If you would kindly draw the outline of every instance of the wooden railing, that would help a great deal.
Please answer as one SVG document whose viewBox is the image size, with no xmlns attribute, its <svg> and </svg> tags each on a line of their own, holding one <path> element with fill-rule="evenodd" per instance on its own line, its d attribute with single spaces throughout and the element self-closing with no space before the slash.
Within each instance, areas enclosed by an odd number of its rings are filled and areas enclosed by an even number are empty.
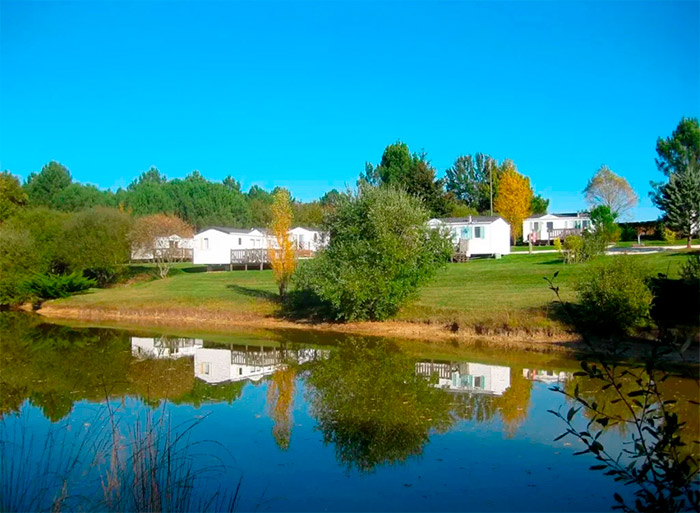
<svg viewBox="0 0 700 513">
<path fill-rule="evenodd" d="M 549 230 L 548 235 L 548 239 L 551 240 L 558 238 L 562 240 L 568 236 L 573 235 L 582 235 L 582 228 L 565 228 L 563 229 L 555 229 Z"/>
</svg>

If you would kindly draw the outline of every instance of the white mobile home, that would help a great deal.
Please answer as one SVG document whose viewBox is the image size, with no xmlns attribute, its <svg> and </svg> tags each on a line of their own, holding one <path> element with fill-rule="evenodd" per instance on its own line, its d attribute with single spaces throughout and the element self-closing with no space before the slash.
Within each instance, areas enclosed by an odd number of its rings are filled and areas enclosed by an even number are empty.
<svg viewBox="0 0 700 513">
<path fill-rule="evenodd" d="M 194 238 L 190 237 L 181 237 L 176 234 L 166 237 L 158 237 L 154 239 L 151 247 L 140 246 L 132 245 L 131 258 L 132 261 L 152 261 L 157 255 L 164 256 L 166 252 L 168 258 L 173 260 L 192 261 L 193 255 Z"/>
<path fill-rule="evenodd" d="M 238 249 L 258 249 L 267 248 L 266 236 L 261 229 L 241 229 L 221 227 L 213 227 L 196 234 L 194 238 L 193 263 L 209 265 L 229 265 L 231 261 L 231 250 Z"/>
<path fill-rule="evenodd" d="M 467 217 L 431 219 L 427 224 L 432 228 L 444 228 L 450 231 L 455 249 L 469 257 L 479 255 L 492 255 L 497 256 L 510 254 L 510 225 L 502 218 L 498 216 L 469 216 Z"/>
<path fill-rule="evenodd" d="M 195 235 L 193 246 L 193 263 L 216 266 L 244 263 L 232 260 L 232 250 L 244 250 L 277 248 L 276 238 L 264 229 L 242 229 L 222 227 L 211 227 Z M 288 231 L 296 249 L 299 250 L 298 257 L 309 257 L 326 245 L 328 239 L 325 233 L 320 231 L 302 227 L 296 227 Z M 257 255 L 255 265 L 266 261 L 266 255 Z M 245 252 L 237 252 L 242 259 Z"/>
<path fill-rule="evenodd" d="M 592 226 L 590 216 L 587 212 L 582 212 L 578 213 L 541 214 L 528 217 L 523 222 L 523 241 L 537 243 L 551 243 L 556 237 L 562 240 L 569 235 L 580 235 Z"/>
<path fill-rule="evenodd" d="M 299 227 L 292 228 L 289 233 L 296 248 L 299 250 L 315 252 L 325 247 L 327 238 L 325 233 L 318 230 L 297 226 Z"/>
</svg>

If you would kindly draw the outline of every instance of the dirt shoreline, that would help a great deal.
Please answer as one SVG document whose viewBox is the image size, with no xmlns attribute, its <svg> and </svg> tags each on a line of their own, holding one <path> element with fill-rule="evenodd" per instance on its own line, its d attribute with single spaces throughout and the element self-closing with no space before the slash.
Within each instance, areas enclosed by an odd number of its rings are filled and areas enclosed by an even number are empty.
<svg viewBox="0 0 700 513">
<path fill-rule="evenodd" d="M 455 332 L 452 326 L 444 324 L 434 324 L 399 321 L 338 323 L 324 322 L 292 321 L 263 315 L 245 314 L 231 316 L 230 312 L 207 311 L 194 309 L 126 310 L 62 307 L 47 304 L 35 313 L 49 319 L 76 320 L 86 322 L 112 321 L 130 327 L 136 325 L 146 327 L 195 328 L 218 331 L 235 328 L 285 330 L 300 330 L 428 341 L 432 343 L 442 343 L 462 346 L 481 345 L 541 352 L 578 353 L 582 349 L 580 336 L 572 333 L 559 332 L 551 334 L 543 333 L 529 333 L 514 330 L 501 333 L 476 333 L 473 329 L 458 328 Z"/>
</svg>

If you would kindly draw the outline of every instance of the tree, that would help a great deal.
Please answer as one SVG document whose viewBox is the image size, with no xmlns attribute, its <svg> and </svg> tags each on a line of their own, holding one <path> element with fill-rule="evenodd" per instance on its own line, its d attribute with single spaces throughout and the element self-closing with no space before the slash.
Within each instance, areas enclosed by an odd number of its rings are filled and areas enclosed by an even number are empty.
<svg viewBox="0 0 700 513">
<path fill-rule="evenodd" d="M 693 233 L 697 232 L 700 221 L 700 127 L 696 118 L 683 118 L 670 138 L 657 140 L 657 157 L 656 162 L 658 169 L 664 173 L 668 180 L 666 183 L 660 182 L 652 182 L 653 191 L 651 195 L 653 203 L 664 212 L 664 220 L 667 225 L 687 238 L 687 247 L 691 246 Z"/>
<path fill-rule="evenodd" d="M 401 188 L 411 194 L 420 198 L 433 216 L 445 216 L 449 210 L 449 203 L 444 191 L 442 180 L 436 179 L 436 172 L 430 163 L 425 152 L 411 154 L 407 145 L 401 141 L 397 142 L 386 147 L 379 165 L 375 168 L 370 163 L 366 163 L 366 169 L 359 181 L 373 185 L 383 184 Z"/>
<path fill-rule="evenodd" d="M 599 169 L 589 181 L 584 191 L 586 201 L 592 206 L 602 205 L 606 206 L 618 217 L 624 217 L 630 209 L 634 207 L 638 202 L 638 197 L 626 179 L 616 174 L 605 165 L 602 165 Z"/>
<path fill-rule="evenodd" d="M 129 261 L 130 253 L 129 234 L 131 230 L 132 219 L 129 215 L 117 209 L 104 207 L 98 207 L 82 211 L 71 215 L 64 224 L 63 235 L 60 241 L 60 253 L 67 266 L 69 271 L 83 271 L 87 277 L 95 278 L 101 287 L 114 280 L 117 275 L 120 265 Z"/>
<path fill-rule="evenodd" d="M 68 169 L 54 160 L 43 166 L 39 173 L 32 173 L 28 176 L 24 186 L 28 196 L 30 204 L 37 206 L 52 206 L 54 197 L 60 192 L 72 183 L 71 175 Z"/>
<path fill-rule="evenodd" d="M 96 186 L 77 183 L 72 183 L 54 195 L 51 202 L 52 207 L 65 212 L 75 212 L 98 206 L 114 206 L 113 195 L 110 191 L 100 191 Z"/>
<path fill-rule="evenodd" d="M 0 223 L 12 215 L 20 208 L 26 205 L 29 197 L 21 186 L 19 179 L 14 176 L 8 171 L 3 171 L 0 175 Z"/>
<path fill-rule="evenodd" d="M 288 285 L 296 266 L 296 253 L 289 232 L 292 227 L 292 213 L 291 198 L 289 192 L 285 189 L 279 188 L 274 195 L 274 201 L 272 205 L 272 220 L 270 226 L 270 230 L 276 242 L 276 248 L 270 248 L 269 251 L 270 260 L 275 278 L 278 285 L 280 297 L 286 299 Z"/>
<path fill-rule="evenodd" d="M 531 203 L 531 214 L 546 214 L 547 212 L 550 201 L 549 199 L 546 199 L 540 195 L 535 195 L 537 196 L 533 196 Z"/>
<path fill-rule="evenodd" d="M 151 255 L 156 265 L 160 277 L 165 278 L 168 274 L 173 262 L 183 259 L 183 250 L 179 246 L 176 240 L 171 240 L 172 235 L 181 238 L 188 238 L 193 236 L 193 230 L 191 226 L 176 216 L 164 214 L 155 214 L 136 219 L 129 236 L 132 252 L 144 255 Z"/>
<path fill-rule="evenodd" d="M 533 195 L 529 179 L 517 172 L 515 165 L 510 160 L 506 160 L 502 166 L 502 171 L 499 183 L 498 193 L 494 201 L 494 209 L 511 225 L 511 235 L 514 242 L 519 237 L 522 231 L 522 222 L 531 212 L 532 199 Z"/>
<path fill-rule="evenodd" d="M 394 314 L 407 299 L 446 262 L 452 250 L 451 242 L 443 233 L 427 228 L 429 213 L 419 200 L 402 189 L 383 185 L 378 188 L 362 182 L 357 191 L 342 195 L 333 210 L 328 212 L 324 222 L 324 229 L 329 235 L 329 245 L 312 260 L 300 267 L 295 280 L 297 289 L 317 299 L 330 317 L 340 320 L 380 320 Z"/>
<path fill-rule="evenodd" d="M 621 231 L 620 227 L 616 224 L 617 214 L 611 211 L 610 207 L 606 205 L 599 205 L 592 209 L 590 213 L 591 222 L 594 227 L 595 233 L 596 234 L 604 239 L 606 243 L 616 242 L 620 239 Z"/>
<path fill-rule="evenodd" d="M 500 171 L 497 161 L 489 156 L 481 153 L 477 153 L 473 156 L 467 155 L 458 157 L 452 166 L 446 170 L 445 182 L 447 191 L 453 193 L 456 198 L 462 201 L 469 207 L 481 212 L 488 213 L 492 212 L 492 200 L 497 193 Z"/>
</svg>

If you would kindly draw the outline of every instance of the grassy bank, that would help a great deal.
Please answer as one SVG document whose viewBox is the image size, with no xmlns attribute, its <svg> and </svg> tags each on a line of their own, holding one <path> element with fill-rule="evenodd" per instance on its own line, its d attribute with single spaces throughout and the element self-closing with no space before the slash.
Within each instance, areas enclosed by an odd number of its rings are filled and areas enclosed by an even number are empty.
<svg viewBox="0 0 700 513">
<path fill-rule="evenodd" d="M 559 271 L 557 282 L 565 299 L 575 300 L 574 284 L 594 263 L 564 265 L 556 254 L 534 254 L 500 259 L 476 260 L 462 264 L 449 264 L 402 309 L 391 323 L 395 331 L 399 324 L 410 326 L 404 330 L 436 328 L 472 332 L 478 335 L 490 335 L 516 333 L 550 335 L 563 333 L 566 325 L 556 314 L 557 310 L 552 304 L 554 297 L 543 278 Z M 47 303 L 45 313 L 55 316 L 70 312 L 72 317 L 116 319 L 121 316 L 135 320 L 157 320 L 162 324 L 192 324 L 196 321 L 253 325 L 263 320 L 276 321 L 280 310 L 271 271 L 198 272 L 193 266 L 182 265 L 167 279 L 133 283 L 108 289 L 93 290 L 89 293 Z M 652 273 L 665 273 L 672 277 L 677 276 L 686 256 L 682 251 L 630 257 L 644 263 Z M 375 322 L 364 330 L 371 331 L 378 329 Z M 600 259 L 621 257 L 609 256 Z"/>
</svg>

